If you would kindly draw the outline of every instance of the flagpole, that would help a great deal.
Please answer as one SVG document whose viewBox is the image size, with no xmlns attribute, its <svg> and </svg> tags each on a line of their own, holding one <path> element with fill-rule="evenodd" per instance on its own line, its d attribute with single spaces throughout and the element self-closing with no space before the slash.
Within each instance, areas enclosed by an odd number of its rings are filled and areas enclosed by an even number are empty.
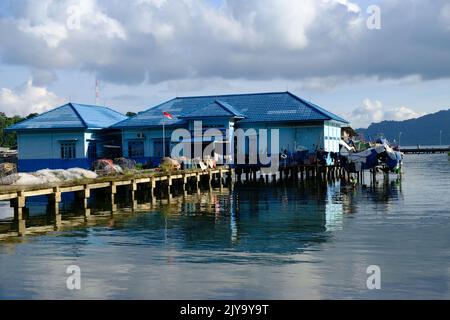
<svg viewBox="0 0 450 320">
<path fill-rule="evenodd" d="M 163 158 L 165 158 L 165 120 L 163 115 L 163 147 L 162 145 L 163 149 Z"/>
</svg>

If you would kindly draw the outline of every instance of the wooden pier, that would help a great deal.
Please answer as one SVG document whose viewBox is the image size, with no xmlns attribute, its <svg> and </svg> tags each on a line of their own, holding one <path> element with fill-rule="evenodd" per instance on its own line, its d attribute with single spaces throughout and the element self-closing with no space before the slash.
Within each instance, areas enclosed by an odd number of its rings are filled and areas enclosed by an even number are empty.
<svg viewBox="0 0 450 320">
<path fill-rule="evenodd" d="M 356 173 L 348 173 L 344 168 L 337 166 L 303 165 L 280 167 L 278 171 L 268 173 L 259 167 L 235 168 L 220 167 L 213 169 L 203 170 L 197 169 L 167 173 L 158 172 L 136 175 L 108 176 L 90 180 L 75 181 L 53 185 L 19 186 L 0 186 L 0 201 L 10 201 L 10 206 L 14 209 L 13 232 L 19 236 L 24 236 L 27 232 L 27 226 L 26 221 L 27 217 L 26 198 L 46 195 L 48 199 L 48 213 L 56 228 L 61 224 L 60 206 L 63 193 L 75 193 L 76 202 L 80 205 L 85 219 L 89 218 L 91 214 L 89 203 L 92 191 L 101 190 L 101 196 L 105 198 L 109 207 L 109 211 L 113 214 L 118 211 L 116 195 L 119 187 L 126 187 L 130 195 L 131 206 L 132 212 L 138 208 L 137 195 L 138 187 L 142 191 L 147 193 L 152 202 L 156 201 L 155 189 L 171 200 L 175 187 L 186 195 L 188 186 L 200 192 L 201 184 L 208 185 L 211 190 L 213 183 L 221 188 L 225 185 L 232 187 L 233 183 L 271 183 L 293 181 L 320 181 L 324 182 L 341 179 L 348 181 L 364 182 L 364 172 Z"/>
<path fill-rule="evenodd" d="M 158 182 L 160 189 L 165 188 L 169 198 L 172 194 L 172 187 L 175 181 L 180 183 L 184 189 L 190 181 L 198 190 L 202 178 L 206 177 L 210 186 L 213 179 L 217 179 L 222 186 L 225 178 L 232 179 L 233 169 L 218 168 L 205 171 L 193 170 L 182 172 L 166 173 L 155 173 L 147 176 L 143 175 L 139 176 L 123 176 L 103 177 L 91 180 L 76 181 L 57 185 L 17 186 L 6 186 L 0 187 L 0 201 L 10 201 L 10 205 L 14 208 L 14 223 L 18 235 L 22 236 L 26 234 L 26 224 L 24 211 L 27 197 L 47 196 L 51 210 L 51 214 L 56 222 L 61 221 L 61 215 L 59 209 L 61 201 L 61 195 L 64 193 L 74 192 L 78 201 L 81 203 L 85 218 L 90 216 L 90 208 L 88 208 L 88 201 L 91 196 L 91 191 L 94 190 L 102 189 L 109 194 L 110 204 L 110 209 L 112 213 L 117 212 L 116 196 L 118 187 L 127 186 L 131 192 L 131 200 L 133 209 L 137 207 L 136 194 L 139 185 L 146 185 L 152 198 L 155 199 L 155 191 Z"/>
</svg>

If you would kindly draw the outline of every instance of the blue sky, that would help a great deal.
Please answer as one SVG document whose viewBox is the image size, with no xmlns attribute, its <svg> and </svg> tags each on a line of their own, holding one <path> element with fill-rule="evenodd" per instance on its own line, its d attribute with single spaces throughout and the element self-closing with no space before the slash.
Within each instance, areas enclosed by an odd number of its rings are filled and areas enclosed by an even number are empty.
<svg viewBox="0 0 450 320">
<path fill-rule="evenodd" d="M 9 115 L 43 111 L 68 101 L 95 104 L 95 78 L 100 80 L 100 102 L 122 111 L 141 111 L 176 96 L 288 90 L 347 118 L 357 127 L 384 120 L 400 120 L 450 108 L 450 3 L 445 0 L 424 1 L 404 0 L 353 1 L 349 0 L 247 0 L 132 0 L 125 2 L 117 0 L 6 0 L 0 2 L 0 111 Z M 370 16 L 366 9 L 371 5 L 379 5 L 381 16 L 381 29 L 369 30 L 366 23 Z"/>
</svg>

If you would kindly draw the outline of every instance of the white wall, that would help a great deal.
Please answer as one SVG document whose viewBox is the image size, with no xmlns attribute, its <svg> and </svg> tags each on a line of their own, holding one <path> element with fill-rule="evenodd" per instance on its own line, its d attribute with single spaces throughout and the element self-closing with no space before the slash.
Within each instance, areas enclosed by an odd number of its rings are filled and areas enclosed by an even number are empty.
<svg viewBox="0 0 450 320">
<path fill-rule="evenodd" d="M 324 129 L 324 135 L 325 139 L 324 150 L 328 152 L 339 152 L 339 142 L 341 138 L 341 126 L 339 123 L 333 122 L 329 121 L 331 122 L 325 122 Z"/>
</svg>

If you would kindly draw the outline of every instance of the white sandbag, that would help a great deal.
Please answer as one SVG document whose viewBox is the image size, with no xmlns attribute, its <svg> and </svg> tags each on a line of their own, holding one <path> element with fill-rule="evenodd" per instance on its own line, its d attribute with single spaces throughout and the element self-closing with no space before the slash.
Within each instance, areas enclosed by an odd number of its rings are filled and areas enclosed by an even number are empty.
<svg viewBox="0 0 450 320">
<path fill-rule="evenodd" d="M 2 179 L 1 183 L 5 185 L 31 185 L 48 184 L 52 184 L 83 179 L 94 179 L 98 177 L 95 172 L 79 168 L 72 168 L 67 170 L 59 169 L 55 170 L 45 169 L 32 173 L 20 173 L 11 175 Z"/>
<path fill-rule="evenodd" d="M 98 176 L 95 172 L 88 170 L 80 168 L 73 168 L 66 170 L 69 172 L 80 176 L 85 179 L 94 179 L 98 177 Z"/>
<path fill-rule="evenodd" d="M 0 178 L 0 185 L 11 185 L 17 181 L 20 178 L 18 174 L 16 173 L 14 173 Z"/>
<path fill-rule="evenodd" d="M 12 185 L 38 185 L 43 183 L 41 179 L 31 174 L 25 173 L 18 173 L 17 176 L 19 177 L 18 180 Z"/>
<path fill-rule="evenodd" d="M 55 183 L 60 182 L 60 179 L 56 176 L 52 170 L 46 169 L 42 169 L 44 170 L 40 170 L 32 174 L 34 176 L 39 179 L 40 179 L 41 183 L 44 184 Z"/>
</svg>

